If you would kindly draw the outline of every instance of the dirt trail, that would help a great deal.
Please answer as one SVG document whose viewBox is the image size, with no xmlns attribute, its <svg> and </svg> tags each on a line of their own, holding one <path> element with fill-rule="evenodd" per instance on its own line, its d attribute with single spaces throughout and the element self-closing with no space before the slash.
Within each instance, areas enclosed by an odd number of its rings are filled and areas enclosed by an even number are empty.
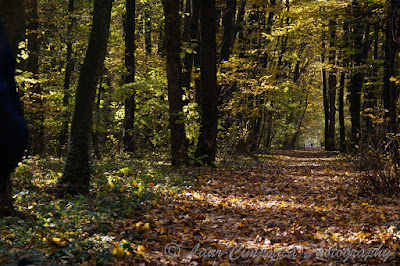
<svg viewBox="0 0 400 266">
<path fill-rule="evenodd" d="M 361 263 L 380 264 L 395 264 L 398 259 L 398 230 L 400 229 L 398 201 L 377 195 L 372 199 L 359 197 L 353 180 L 355 175 L 350 163 L 331 152 L 297 152 L 282 152 L 262 157 L 261 163 L 248 165 L 236 165 L 228 168 L 202 169 L 198 174 L 201 185 L 172 196 L 166 196 L 159 202 L 159 206 L 148 211 L 146 218 L 150 223 L 150 229 L 145 233 L 146 239 L 142 244 L 145 248 L 140 261 L 146 264 L 209 265 L 309 265 L 317 264 L 335 265 Z"/>
</svg>

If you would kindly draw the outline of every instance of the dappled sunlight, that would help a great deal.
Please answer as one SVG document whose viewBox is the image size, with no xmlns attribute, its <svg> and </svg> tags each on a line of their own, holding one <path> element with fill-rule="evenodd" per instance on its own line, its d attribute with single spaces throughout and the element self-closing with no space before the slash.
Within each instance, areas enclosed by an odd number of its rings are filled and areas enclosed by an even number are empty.
<svg viewBox="0 0 400 266">
<path fill-rule="evenodd" d="M 168 215 L 162 215 L 163 234 L 171 236 L 174 242 L 180 246 L 182 253 L 189 256 L 176 257 L 173 261 L 187 263 L 208 253 L 209 257 L 205 261 L 213 261 L 218 258 L 212 255 L 221 252 L 227 258 L 231 249 L 241 247 L 243 252 L 257 252 L 264 255 L 261 261 L 270 261 L 263 252 L 277 253 L 295 248 L 297 256 L 289 260 L 293 262 L 300 261 L 313 261 L 316 257 L 309 254 L 338 247 L 344 250 L 351 248 L 356 249 L 384 247 L 387 255 L 392 251 L 394 240 L 398 236 L 393 234 L 390 228 L 400 216 L 395 211 L 397 202 L 389 207 L 379 206 L 356 196 L 357 192 L 351 182 L 353 173 L 349 172 L 349 166 L 339 162 L 337 157 L 308 159 L 304 160 L 290 156 L 285 157 L 285 164 L 282 168 L 282 160 L 268 164 L 268 171 L 262 166 L 249 168 L 208 170 L 198 174 L 203 185 L 185 190 L 172 198 L 171 206 L 175 206 Z M 305 175 L 296 171 L 296 166 L 309 167 L 319 167 L 322 161 L 326 168 Z M 237 260 L 230 261 L 231 265 L 239 265 L 253 260 L 239 252 Z"/>
</svg>

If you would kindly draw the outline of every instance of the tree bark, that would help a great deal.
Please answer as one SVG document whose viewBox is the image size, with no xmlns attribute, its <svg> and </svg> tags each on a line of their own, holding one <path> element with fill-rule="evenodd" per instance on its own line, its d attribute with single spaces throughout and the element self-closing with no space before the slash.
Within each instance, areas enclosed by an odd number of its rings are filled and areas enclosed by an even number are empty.
<svg viewBox="0 0 400 266">
<path fill-rule="evenodd" d="M 324 66 L 323 66 L 321 70 L 321 79 L 323 92 L 323 96 L 324 116 L 324 122 L 325 120 L 324 127 L 324 132 L 325 150 L 328 150 L 327 145 L 329 141 L 329 121 L 330 123 L 329 116 L 329 110 L 330 112 L 329 104 L 330 104 L 328 96 L 328 88 L 326 76 L 326 70 Z M 324 54 L 325 50 L 321 55 L 321 63 L 323 64 L 325 61 L 325 56 Z M 324 35 L 322 39 L 323 46 L 323 50 L 325 48 L 324 44 L 325 40 L 324 41 Z"/>
<path fill-rule="evenodd" d="M 30 91 L 30 99 L 32 102 L 32 110 L 28 115 L 28 122 L 31 132 L 28 150 L 29 154 L 43 154 L 44 150 L 44 110 L 42 98 L 42 90 L 39 81 L 39 48 L 38 19 L 38 0 L 26 0 L 25 2 L 27 10 L 27 28 L 28 32 L 27 37 L 28 41 L 27 48 L 29 52 L 29 57 L 26 66 L 26 70 L 31 73 L 34 80 L 36 80 L 36 83 L 31 84 Z"/>
<path fill-rule="evenodd" d="M 185 12 L 191 14 L 185 18 L 184 23 L 183 38 L 183 42 L 187 44 L 191 47 L 195 47 L 199 42 L 195 40 L 198 38 L 198 9 L 195 9 L 199 6 L 194 3 L 199 1 L 197 0 L 187 0 L 186 3 Z M 182 83 L 182 87 L 189 91 L 191 85 L 194 60 L 195 55 L 193 50 L 193 52 L 185 52 L 183 63 Z"/>
<path fill-rule="evenodd" d="M 379 34 L 380 30 L 379 27 L 379 23 L 374 24 L 373 50 L 372 57 L 372 61 L 369 73 L 369 83 L 365 85 L 364 102 L 364 110 L 368 110 L 364 113 L 372 113 L 377 105 L 378 81 L 378 74 L 377 72 L 379 67 L 376 60 L 378 60 L 379 40 Z M 371 135 L 373 131 L 372 130 L 374 126 L 373 120 L 370 116 L 366 115 L 364 116 L 365 124 L 365 129 L 367 137 Z"/>
<path fill-rule="evenodd" d="M 340 77 L 339 94 L 338 98 L 339 112 L 339 146 L 340 152 L 344 152 L 346 151 L 345 144 L 345 133 L 344 114 L 344 98 L 345 78 L 345 73 L 346 72 L 342 71 Z"/>
<path fill-rule="evenodd" d="M 353 17 L 357 18 L 353 22 L 353 48 L 355 52 L 353 56 L 353 60 L 354 66 L 352 76 L 350 82 L 349 88 L 350 92 L 350 103 L 351 125 L 351 144 L 353 151 L 358 147 L 360 139 L 361 127 L 361 94 L 364 81 L 364 74 L 361 68 L 363 61 L 367 56 L 370 45 L 369 38 L 369 33 L 370 29 L 369 25 L 361 21 L 362 15 L 361 5 L 356 1 L 352 2 L 353 13 Z"/>
<path fill-rule="evenodd" d="M 336 104 L 335 106 L 336 98 L 336 88 L 337 82 L 336 73 L 336 69 L 334 68 L 336 56 L 336 47 L 335 43 L 336 35 L 336 22 L 333 20 L 329 20 L 330 41 L 329 60 L 330 68 L 329 73 L 328 84 L 329 88 L 328 89 L 329 111 L 329 121 L 328 134 L 326 142 L 326 150 L 331 151 L 336 150 L 335 143 L 335 124 Z"/>
<path fill-rule="evenodd" d="M 12 1 L 0 0 L 0 19 L 3 19 L 4 23 L 5 34 L 7 35 L 11 49 L 12 49 L 13 57 L 14 59 L 16 57 L 18 44 L 21 40 L 23 36 L 24 24 L 24 5 L 22 0 Z M 8 216 L 8 215 L 12 214 L 12 188 L 11 183 L 10 174 L 8 170 L 0 169 L 0 217 Z M 16 69 L 12 69 L 13 72 Z M 0 35 L 0 40 L 2 37 Z"/>
<path fill-rule="evenodd" d="M 338 99 L 339 117 L 339 148 L 340 152 L 346 152 L 345 139 L 346 134 L 345 133 L 345 127 L 344 104 L 344 94 L 346 83 L 345 85 L 346 79 L 346 71 L 347 70 L 342 70 L 340 74 L 339 91 Z M 349 29 L 348 24 L 346 21 L 343 26 L 343 36 L 344 40 L 341 46 L 341 50 L 344 50 L 349 44 L 349 40 L 347 36 L 349 35 Z M 341 64 L 344 69 L 348 68 L 348 54 L 342 51 L 340 54 L 341 56 Z"/>
<path fill-rule="evenodd" d="M 172 166 L 178 166 L 187 163 L 187 144 L 183 119 L 183 102 L 182 98 L 183 94 L 182 83 L 182 72 L 180 56 L 181 50 L 181 34 L 180 30 L 181 26 L 181 18 L 179 14 L 179 0 L 164 0 L 165 26 L 165 39 L 167 59 L 168 98 L 169 104 L 170 139 L 171 151 L 171 160 Z"/>
<path fill-rule="evenodd" d="M 68 141 L 68 134 L 70 119 L 71 114 L 68 107 L 71 96 L 70 92 L 70 88 L 71 78 L 74 68 L 75 64 L 75 60 L 73 57 L 73 40 L 72 31 L 75 25 L 76 20 L 72 14 L 74 12 L 75 8 L 74 4 L 74 0 L 69 0 L 68 7 L 68 20 L 69 18 L 67 29 L 67 44 L 66 65 L 63 90 L 64 91 L 63 102 L 63 107 L 64 109 L 62 113 L 62 117 L 63 119 L 60 134 L 59 132 L 57 152 L 60 157 L 63 150 Z"/>
<path fill-rule="evenodd" d="M 126 11 L 124 23 L 125 41 L 125 65 L 127 72 L 125 78 L 125 84 L 127 84 L 135 82 L 135 48 L 136 50 L 135 41 L 135 24 L 136 0 L 126 0 Z M 135 98 L 136 93 L 133 88 L 130 94 L 125 101 L 125 110 L 124 125 L 123 140 L 124 150 L 128 152 L 135 152 L 135 136 L 134 132 L 135 112 L 136 107 Z"/>
<path fill-rule="evenodd" d="M 3 20 L 5 29 L 15 59 L 18 52 L 18 43 L 23 39 L 25 32 L 25 11 L 24 0 L 0 0 L 0 18 Z"/>
<path fill-rule="evenodd" d="M 145 3 L 143 5 L 143 24 L 144 44 L 144 50 L 146 54 L 147 55 L 151 55 L 152 48 L 151 27 L 151 6 L 149 1 L 145 1 Z"/>
<path fill-rule="evenodd" d="M 200 45 L 200 58 L 201 80 L 200 96 L 202 120 L 201 122 L 199 139 L 195 155 L 196 159 L 203 164 L 212 165 L 215 160 L 216 155 L 217 123 L 217 89 L 216 66 L 216 15 L 215 0 L 200 0 L 200 32 L 201 36 Z"/>
<path fill-rule="evenodd" d="M 224 14 L 222 18 L 223 30 L 223 36 L 222 41 L 220 61 L 228 61 L 234 44 L 236 28 L 235 30 L 235 20 L 237 0 L 226 0 L 226 6 Z"/>
<path fill-rule="evenodd" d="M 398 88 L 394 82 L 390 80 L 391 77 L 395 77 L 395 63 L 397 55 L 397 51 L 400 45 L 399 41 L 400 37 L 400 20 L 398 14 L 400 4 L 400 0 L 392 0 L 390 2 L 387 16 L 385 32 L 386 38 L 384 47 L 385 55 L 384 69 L 383 84 L 383 92 L 384 108 L 388 111 L 386 115 L 389 119 L 389 123 L 388 130 L 391 133 L 397 133 L 397 117 L 396 106 L 399 94 Z"/>
<path fill-rule="evenodd" d="M 69 148 L 65 170 L 63 175 L 59 182 L 60 193 L 76 194 L 81 193 L 85 194 L 89 192 L 90 179 L 91 175 L 90 156 L 90 139 L 94 104 L 96 89 L 103 66 L 104 61 L 107 48 L 109 32 L 112 4 L 113 0 L 95 0 L 94 4 L 93 21 L 88 48 L 80 73 L 76 95 L 69 142 Z"/>
</svg>

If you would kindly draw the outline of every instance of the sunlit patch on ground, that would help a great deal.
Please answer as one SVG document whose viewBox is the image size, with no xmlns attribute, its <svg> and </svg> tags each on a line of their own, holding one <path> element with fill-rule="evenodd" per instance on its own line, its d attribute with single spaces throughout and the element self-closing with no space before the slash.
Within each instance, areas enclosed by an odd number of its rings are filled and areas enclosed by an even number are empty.
<svg viewBox="0 0 400 266">
<path fill-rule="evenodd" d="M 78 196 L 67 199 L 58 199 L 53 192 L 54 183 L 62 169 L 60 162 L 27 161 L 16 173 L 14 182 L 19 190 L 15 195 L 16 206 L 19 210 L 33 218 L 8 218 L 1 221 L 0 228 L 2 235 L 1 250 L 7 250 L 1 262 L 17 260 L 22 254 L 35 258 L 38 264 L 46 264 L 49 260 L 70 264 L 112 263 L 117 265 L 162 264 L 182 265 L 193 264 L 230 265 L 277 264 L 301 265 L 322 263 L 332 265 L 363 263 L 396 265 L 399 258 L 400 230 L 399 200 L 378 195 L 372 198 L 360 198 L 353 183 L 355 176 L 350 163 L 340 156 L 318 152 L 282 152 L 272 155 L 260 155 L 258 160 L 222 160 L 216 168 L 189 168 L 173 171 L 165 163 L 148 164 L 144 161 L 120 160 L 118 164 L 99 164 L 95 168 L 92 193 L 89 197 Z M 363 250 L 386 252 L 381 256 L 366 258 L 359 253 Z M 333 257 L 329 255 L 337 251 L 355 253 L 351 256 Z M 385 262 L 382 256 L 390 253 Z"/>
</svg>

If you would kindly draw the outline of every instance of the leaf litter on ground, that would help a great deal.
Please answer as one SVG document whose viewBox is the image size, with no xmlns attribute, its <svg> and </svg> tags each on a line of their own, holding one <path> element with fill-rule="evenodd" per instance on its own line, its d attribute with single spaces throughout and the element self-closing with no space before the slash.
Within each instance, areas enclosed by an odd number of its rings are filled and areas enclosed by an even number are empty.
<svg viewBox="0 0 400 266">
<path fill-rule="evenodd" d="M 166 164 L 149 164 L 145 160 L 133 162 L 129 159 L 121 159 L 118 163 L 100 164 L 95 170 L 93 191 L 92 195 L 58 199 L 52 189 L 62 169 L 60 162 L 53 163 L 51 167 L 44 168 L 35 160 L 25 162 L 15 174 L 16 206 L 23 213 L 36 219 L 9 217 L 1 222 L 0 264 L 16 262 L 22 255 L 31 257 L 39 265 L 50 263 L 76 265 L 291 265 L 328 265 L 363 264 L 396 265 L 399 261 L 400 239 L 399 199 L 382 194 L 371 197 L 360 197 L 354 181 L 358 176 L 348 158 L 333 153 L 292 151 L 288 152 L 280 151 L 267 155 L 258 155 L 258 160 L 247 158 L 221 160 L 216 168 L 199 167 L 173 170 Z M 32 180 L 25 178 L 28 174 Z"/>
</svg>

